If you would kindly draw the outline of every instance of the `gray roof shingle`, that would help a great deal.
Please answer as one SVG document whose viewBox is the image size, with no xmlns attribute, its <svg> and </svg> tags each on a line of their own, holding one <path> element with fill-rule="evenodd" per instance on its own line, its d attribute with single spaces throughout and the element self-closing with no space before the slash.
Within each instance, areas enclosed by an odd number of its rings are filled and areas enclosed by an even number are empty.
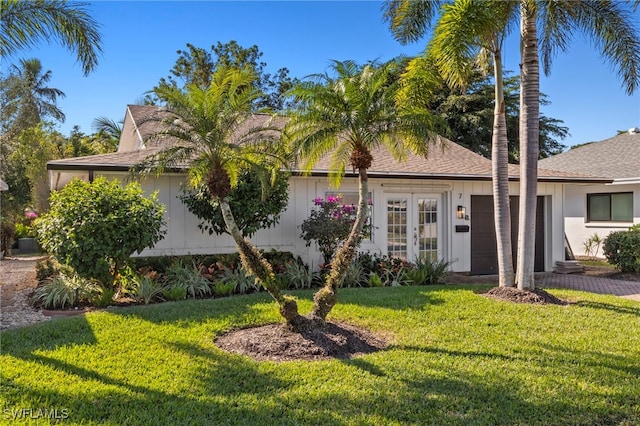
<svg viewBox="0 0 640 426">
<path fill-rule="evenodd" d="M 427 157 L 408 154 L 405 162 L 398 162 L 383 148 L 375 149 L 372 153 L 374 160 L 368 174 L 372 177 L 442 179 L 490 180 L 492 167 L 490 160 L 449 140 L 443 139 L 444 144 L 432 146 Z M 165 143 L 149 144 L 145 149 L 107 154 L 50 161 L 46 167 L 50 170 L 103 170 L 126 171 L 149 155 L 156 153 Z M 538 174 L 539 181 L 560 182 L 610 182 L 610 179 L 601 178 L 582 173 L 562 170 L 558 171 L 539 169 Z M 152 107 L 127 106 L 134 120 L 139 120 L 144 116 L 154 112 Z M 315 175 L 328 175 L 330 160 L 327 156 L 316 164 L 312 172 Z M 265 115 L 256 115 L 248 122 L 247 127 L 263 124 L 272 117 Z M 509 165 L 509 178 L 516 181 L 519 176 L 519 166 Z M 150 123 L 145 123 L 139 130 L 143 138 L 151 133 Z M 286 117 L 276 117 L 274 125 L 281 126 L 286 125 Z M 347 174 L 351 174 L 347 169 Z"/>
<path fill-rule="evenodd" d="M 599 142 L 594 142 L 572 149 L 568 151 L 539 161 L 539 166 L 547 169 L 605 177 L 613 179 L 619 179 L 640 178 L 640 133 L 624 133 Z"/>
</svg>

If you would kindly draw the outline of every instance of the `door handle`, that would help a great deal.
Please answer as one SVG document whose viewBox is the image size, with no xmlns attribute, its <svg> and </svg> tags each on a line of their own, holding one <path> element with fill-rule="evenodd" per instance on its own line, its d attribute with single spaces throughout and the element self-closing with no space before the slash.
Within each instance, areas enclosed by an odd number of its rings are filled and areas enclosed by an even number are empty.
<svg viewBox="0 0 640 426">
<path fill-rule="evenodd" d="M 417 245 L 418 237 L 417 232 L 417 228 L 414 228 L 414 246 Z"/>
</svg>

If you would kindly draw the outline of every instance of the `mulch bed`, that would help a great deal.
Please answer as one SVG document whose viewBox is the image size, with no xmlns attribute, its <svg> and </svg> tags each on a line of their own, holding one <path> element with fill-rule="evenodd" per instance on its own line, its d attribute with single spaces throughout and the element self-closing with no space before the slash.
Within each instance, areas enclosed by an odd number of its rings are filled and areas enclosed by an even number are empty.
<svg viewBox="0 0 640 426">
<path fill-rule="evenodd" d="M 542 289 L 526 290 L 522 290 L 511 287 L 494 287 L 482 295 L 484 296 L 504 301 L 516 303 L 537 304 L 544 305 L 544 304 L 567 305 L 567 302 L 554 296 Z"/>
<path fill-rule="evenodd" d="M 292 332 L 281 323 L 236 330 L 223 334 L 216 339 L 217 346 L 229 352 L 248 356 L 258 360 L 281 361 L 304 360 L 346 359 L 365 354 L 376 352 L 386 348 L 388 344 L 383 337 L 357 327 L 343 323 L 327 322 L 324 327 L 301 333 Z"/>
</svg>

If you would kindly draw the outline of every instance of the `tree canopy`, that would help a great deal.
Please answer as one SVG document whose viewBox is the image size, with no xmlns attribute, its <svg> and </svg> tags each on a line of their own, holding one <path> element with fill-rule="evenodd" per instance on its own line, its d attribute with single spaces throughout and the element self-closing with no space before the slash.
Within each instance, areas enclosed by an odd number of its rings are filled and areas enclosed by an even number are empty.
<svg viewBox="0 0 640 426">
<path fill-rule="evenodd" d="M 183 88 L 192 83 L 204 89 L 211 83 L 212 76 L 219 67 L 224 67 L 240 69 L 247 69 L 253 73 L 255 80 L 251 83 L 259 93 L 253 103 L 255 110 L 267 108 L 276 111 L 283 111 L 290 105 L 291 101 L 286 95 L 287 91 L 292 88 L 296 80 L 291 78 L 287 68 L 280 68 L 273 74 L 266 72 L 267 63 L 261 60 L 263 53 L 256 44 L 246 49 L 233 40 L 223 44 L 219 41 L 208 50 L 187 43 L 187 49 L 177 51 L 178 57 L 167 78 L 161 78 L 158 85 L 154 87 L 153 93 L 157 98 L 159 89 L 167 86 Z M 154 96 L 147 96 L 147 102 L 156 103 Z"/>
</svg>

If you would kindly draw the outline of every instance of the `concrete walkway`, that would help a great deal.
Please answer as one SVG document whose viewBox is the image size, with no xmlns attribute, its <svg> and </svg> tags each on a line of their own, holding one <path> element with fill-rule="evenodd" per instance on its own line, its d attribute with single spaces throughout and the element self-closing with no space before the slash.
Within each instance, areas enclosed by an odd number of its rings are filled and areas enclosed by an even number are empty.
<svg viewBox="0 0 640 426">
<path fill-rule="evenodd" d="M 609 294 L 618 296 L 633 300 L 640 301 L 640 282 L 616 280 L 594 276 L 586 276 L 578 274 L 566 274 L 546 273 L 536 277 L 536 285 L 545 288 L 565 288 L 601 294 Z"/>
</svg>

